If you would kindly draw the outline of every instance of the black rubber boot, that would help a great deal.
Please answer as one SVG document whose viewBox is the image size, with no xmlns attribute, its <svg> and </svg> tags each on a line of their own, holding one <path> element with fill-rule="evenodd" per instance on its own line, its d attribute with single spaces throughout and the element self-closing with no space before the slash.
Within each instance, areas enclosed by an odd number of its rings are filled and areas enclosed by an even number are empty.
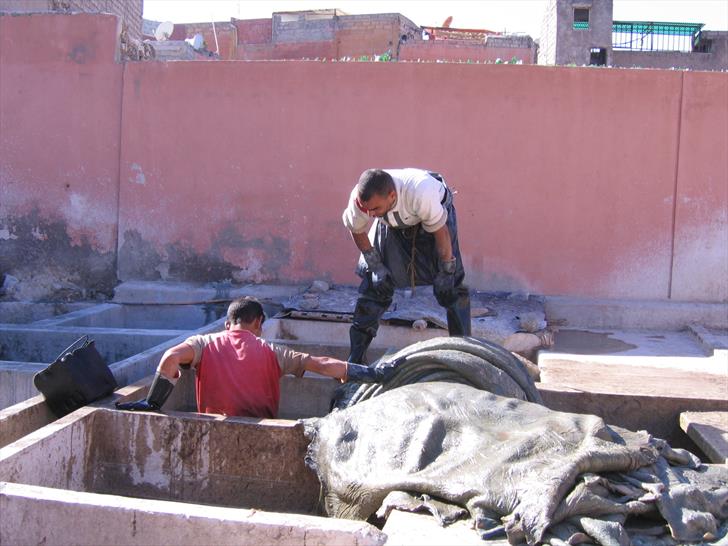
<svg viewBox="0 0 728 546">
<path fill-rule="evenodd" d="M 454 304 L 446 308 L 447 314 L 448 331 L 450 336 L 471 336 L 470 300 L 468 292 L 460 295 Z"/>
<path fill-rule="evenodd" d="M 391 298 L 380 298 L 372 288 L 368 278 L 365 278 L 360 287 L 361 296 L 357 300 L 354 311 L 352 325 L 350 329 L 350 350 L 349 362 L 361 364 L 367 364 L 366 351 L 372 340 L 376 335 L 379 325 L 379 319 L 392 302 Z"/>
<path fill-rule="evenodd" d="M 129 411 L 152 411 L 159 412 L 171 393 L 175 384 L 157 372 L 151 385 L 146 399 L 133 402 L 128 402 L 122 403 L 118 402 L 115 404 L 118 409 Z"/>
<path fill-rule="evenodd" d="M 366 355 L 366 351 L 372 340 L 373 336 L 359 330 L 352 326 L 349 331 L 350 341 L 350 354 L 348 358 L 349 362 L 361 364 L 367 364 Z"/>
</svg>

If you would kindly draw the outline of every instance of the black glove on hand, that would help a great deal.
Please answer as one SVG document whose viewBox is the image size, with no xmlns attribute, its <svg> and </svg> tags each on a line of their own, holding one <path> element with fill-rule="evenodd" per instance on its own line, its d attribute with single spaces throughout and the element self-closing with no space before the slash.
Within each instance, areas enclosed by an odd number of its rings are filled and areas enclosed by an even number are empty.
<svg viewBox="0 0 728 546">
<path fill-rule="evenodd" d="M 149 390 L 147 398 L 139 401 L 122 403 L 117 402 L 115 405 L 118 409 L 130 411 L 151 411 L 160 412 L 161 408 L 169 396 L 174 387 L 174 383 L 157 372 Z"/>
<path fill-rule="evenodd" d="M 458 295 L 455 286 L 455 280 L 456 258 L 446 261 L 439 261 L 439 270 L 434 280 L 433 289 L 435 296 L 439 304 L 444 307 L 448 307 L 452 305 L 457 301 Z"/>
<path fill-rule="evenodd" d="M 382 383 L 387 381 L 392 375 L 395 370 L 395 366 L 389 366 L 381 368 L 378 368 L 347 362 L 347 374 L 346 381 L 354 381 L 364 383 Z"/>
<path fill-rule="evenodd" d="M 379 295 L 386 298 L 391 298 L 394 293 L 394 284 L 389 269 L 383 263 L 380 254 L 374 247 L 362 253 L 368 269 L 371 275 L 372 286 Z"/>
</svg>

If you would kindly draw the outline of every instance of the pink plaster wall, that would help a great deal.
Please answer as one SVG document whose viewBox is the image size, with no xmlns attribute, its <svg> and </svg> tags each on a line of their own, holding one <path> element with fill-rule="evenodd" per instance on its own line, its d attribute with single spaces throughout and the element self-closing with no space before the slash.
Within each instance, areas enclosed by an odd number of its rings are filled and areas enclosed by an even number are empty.
<svg viewBox="0 0 728 546">
<path fill-rule="evenodd" d="M 675 241 L 671 298 L 679 300 L 728 300 L 728 79 L 725 74 L 684 72 L 680 143 L 681 152 L 677 169 L 677 191 Z"/>
<path fill-rule="evenodd" d="M 669 291 L 673 194 L 681 79 L 680 73 L 459 65 L 289 62 L 283 63 L 128 64 L 126 76 L 122 168 L 120 244 L 130 228 L 158 249 L 175 242 L 186 245 L 166 256 L 172 265 L 184 256 L 207 252 L 256 281 L 303 281 L 322 276 L 338 282 L 351 282 L 355 252 L 338 218 L 360 170 L 372 166 L 421 166 L 441 171 L 459 193 L 457 204 L 461 228 L 461 241 L 470 283 L 480 288 L 526 290 L 539 293 L 613 297 L 667 298 Z M 133 165 L 142 166 L 146 183 L 130 183 Z M 154 203 L 155 215 L 149 215 L 146 203 Z M 148 139 L 131 138 L 140 130 Z"/>
<path fill-rule="evenodd" d="M 116 236 L 118 213 L 118 171 L 122 66 L 117 63 L 119 22 L 117 16 L 92 14 L 0 15 L 0 269 L 20 277 L 53 269 L 61 279 L 79 284 L 113 286 L 117 243 Z"/>
<path fill-rule="evenodd" d="M 468 283 L 475 288 L 596 297 L 726 301 L 728 292 L 725 272 L 726 196 L 726 74 L 530 66 L 411 63 L 252 62 L 128 62 L 121 72 L 111 52 L 81 66 L 68 55 L 75 36 L 96 37 L 114 33 L 106 19 L 83 21 L 70 19 L 65 34 L 59 31 L 58 51 L 28 48 L 26 36 L 34 35 L 18 18 L 2 17 L 2 197 L 0 205 L 0 250 L 9 247 L 8 216 L 35 208 L 47 217 L 63 217 L 71 201 L 63 194 L 71 167 L 85 200 L 85 214 L 68 224 L 68 233 L 95 232 L 103 249 L 115 245 L 115 195 L 118 190 L 118 278 L 300 282 L 321 278 L 353 285 L 356 252 L 339 217 L 359 173 L 367 167 L 419 166 L 441 171 L 454 189 Z M 28 104 L 40 112 L 23 116 L 19 113 Z M 106 217 L 94 217 L 100 205 Z"/>
</svg>

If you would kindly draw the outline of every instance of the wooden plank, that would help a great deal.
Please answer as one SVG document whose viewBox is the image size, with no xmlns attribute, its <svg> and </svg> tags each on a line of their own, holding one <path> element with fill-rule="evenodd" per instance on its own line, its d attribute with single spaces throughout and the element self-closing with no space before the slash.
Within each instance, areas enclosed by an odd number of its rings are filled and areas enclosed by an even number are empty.
<svg viewBox="0 0 728 546">
<path fill-rule="evenodd" d="M 681 412 L 680 417 L 680 426 L 713 463 L 728 464 L 728 412 Z"/>
</svg>

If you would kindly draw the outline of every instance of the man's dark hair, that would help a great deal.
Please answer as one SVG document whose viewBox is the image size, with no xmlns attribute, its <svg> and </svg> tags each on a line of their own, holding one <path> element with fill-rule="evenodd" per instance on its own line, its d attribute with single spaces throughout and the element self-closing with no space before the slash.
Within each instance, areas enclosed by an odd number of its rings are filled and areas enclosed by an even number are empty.
<svg viewBox="0 0 728 546">
<path fill-rule="evenodd" d="M 375 195 L 383 197 L 387 196 L 391 191 L 395 190 L 395 185 L 391 175 L 380 169 L 368 169 L 361 174 L 357 185 L 358 189 L 357 191 L 360 201 L 365 202 L 372 198 Z"/>
<path fill-rule="evenodd" d="M 264 311 L 260 302 L 255 298 L 251 296 L 246 296 L 234 300 L 230 304 L 227 311 L 227 321 L 233 324 L 248 324 L 260 317 L 265 317 Z"/>
</svg>

